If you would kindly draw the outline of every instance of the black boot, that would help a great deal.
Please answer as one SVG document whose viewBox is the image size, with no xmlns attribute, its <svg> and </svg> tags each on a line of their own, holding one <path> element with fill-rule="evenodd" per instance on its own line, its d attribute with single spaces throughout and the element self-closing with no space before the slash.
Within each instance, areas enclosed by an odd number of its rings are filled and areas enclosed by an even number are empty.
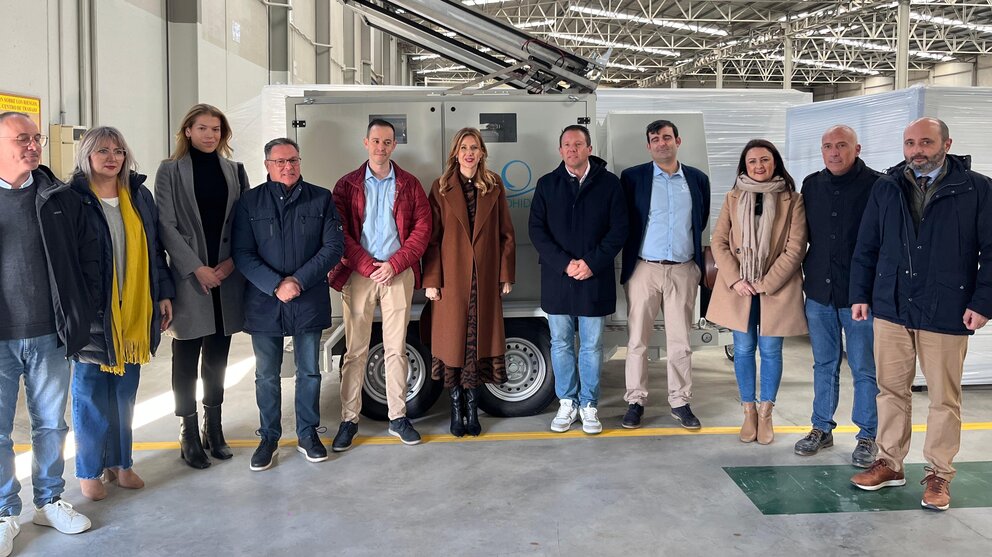
<svg viewBox="0 0 992 557">
<path fill-rule="evenodd" d="M 202 447 L 198 429 L 198 417 L 196 412 L 182 417 L 180 432 L 180 439 L 181 457 L 190 467 L 201 469 L 207 468 L 211 464 Z"/>
<path fill-rule="evenodd" d="M 217 459 L 224 460 L 232 458 L 233 454 L 224 437 L 221 422 L 221 406 L 204 406 L 204 421 L 202 433 L 202 442 L 203 448 L 210 451 L 210 455 Z"/>
<path fill-rule="evenodd" d="M 467 409 L 466 414 L 466 429 L 468 434 L 472 436 L 480 436 L 482 429 L 478 416 L 478 402 L 480 388 L 464 388 Z"/>
<path fill-rule="evenodd" d="M 451 408 L 450 415 L 451 419 L 450 430 L 451 434 L 456 437 L 463 437 L 465 432 L 463 406 L 464 394 L 464 389 L 460 386 L 455 386 L 449 389 L 451 404 Z"/>
</svg>

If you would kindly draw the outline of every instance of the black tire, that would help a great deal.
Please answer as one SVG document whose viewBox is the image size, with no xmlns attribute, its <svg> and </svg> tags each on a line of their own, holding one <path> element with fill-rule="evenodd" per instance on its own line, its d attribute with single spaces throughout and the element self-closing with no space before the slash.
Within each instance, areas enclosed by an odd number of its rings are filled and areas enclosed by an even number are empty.
<svg viewBox="0 0 992 557">
<path fill-rule="evenodd" d="M 415 322 L 408 330 L 406 341 L 407 355 L 409 359 L 408 378 L 408 391 L 406 401 L 406 414 L 408 418 L 414 419 L 425 415 L 440 397 L 442 390 L 441 382 L 432 380 L 430 375 L 431 353 L 420 341 L 418 328 Z M 369 352 L 362 392 L 362 415 L 375 420 L 384 421 L 388 419 L 388 409 L 385 396 L 384 355 L 382 340 L 381 323 L 374 323 L 371 335 Z"/>
<path fill-rule="evenodd" d="M 502 385 L 487 384 L 482 391 L 480 406 L 487 414 L 500 417 L 516 417 L 536 415 L 543 411 L 555 398 L 554 379 L 551 363 L 551 341 L 550 332 L 546 321 L 542 319 L 509 319 L 505 321 L 506 345 L 506 362 L 508 381 Z"/>
<path fill-rule="evenodd" d="M 725 355 L 728 360 L 732 362 L 734 361 L 734 344 L 730 344 L 724 346 Z"/>
</svg>

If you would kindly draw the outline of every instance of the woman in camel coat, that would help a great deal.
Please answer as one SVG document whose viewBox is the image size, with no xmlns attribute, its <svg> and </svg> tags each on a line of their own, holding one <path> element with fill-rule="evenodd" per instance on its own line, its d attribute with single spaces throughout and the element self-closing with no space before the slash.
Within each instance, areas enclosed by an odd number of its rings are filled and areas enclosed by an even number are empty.
<svg viewBox="0 0 992 557">
<path fill-rule="evenodd" d="M 451 395 L 451 431 L 454 436 L 479 435 L 481 428 L 478 419 L 478 389 L 482 383 L 501 383 L 506 381 L 505 360 L 505 341 L 501 296 L 510 293 L 515 274 L 515 240 L 505 190 L 498 176 L 486 168 L 487 150 L 478 129 L 464 128 L 454 135 L 444 174 L 433 183 L 429 197 L 433 215 L 433 234 L 424 257 L 423 285 L 433 305 L 431 347 L 433 355 L 432 376 L 443 380 Z M 462 398 L 466 409 L 463 415 Z"/>
<path fill-rule="evenodd" d="M 706 319 L 734 330 L 734 366 L 745 416 L 740 435 L 740 441 L 767 444 L 773 440 L 772 411 L 782 375 L 782 337 L 807 334 L 804 309 L 801 267 L 807 244 L 807 229 L 803 199 L 795 190 L 794 180 L 785 169 L 781 156 L 773 144 L 765 140 L 751 140 L 741 154 L 735 186 L 727 195 L 712 236 L 712 247 L 718 273 Z M 756 399 L 756 348 L 761 354 L 760 392 Z"/>
</svg>

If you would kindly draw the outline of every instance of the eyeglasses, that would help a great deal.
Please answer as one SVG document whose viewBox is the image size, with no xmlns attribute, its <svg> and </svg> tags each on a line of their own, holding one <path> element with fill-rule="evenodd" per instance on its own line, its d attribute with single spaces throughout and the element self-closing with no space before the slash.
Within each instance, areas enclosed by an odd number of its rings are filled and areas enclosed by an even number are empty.
<svg viewBox="0 0 992 557">
<path fill-rule="evenodd" d="M 268 162 L 273 164 L 278 167 L 285 167 L 287 164 L 293 166 L 299 166 L 302 159 L 298 157 L 287 159 L 264 159 Z"/>
<path fill-rule="evenodd" d="M 123 149 L 119 148 L 112 149 L 104 148 L 100 148 L 94 152 L 102 157 L 108 158 L 112 155 L 116 158 L 123 158 L 127 156 L 127 151 Z"/>
<path fill-rule="evenodd" d="M 33 136 L 26 134 L 21 134 L 15 137 L 4 137 L 1 139 L 11 139 L 23 147 L 27 147 L 33 142 L 37 143 L 41 147 L 46 147 L 49 137 L 46 135 L 37 134 Z"/>
</svg>

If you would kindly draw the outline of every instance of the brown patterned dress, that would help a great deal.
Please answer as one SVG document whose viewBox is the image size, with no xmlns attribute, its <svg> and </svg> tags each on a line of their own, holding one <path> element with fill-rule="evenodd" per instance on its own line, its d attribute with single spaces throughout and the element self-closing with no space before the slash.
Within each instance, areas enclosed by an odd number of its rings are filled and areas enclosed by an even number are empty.
<svg viewBox="0 0 992 557">
<path fill-rule="evenodd" d="M 467 325 L 464 367 L 450 367 L 435 356 L 432 360 L 432 379 L 443 380 L 445 389 L 460 386 L 464 388 L 475 388 L 484 383 L 502 384 L 507 380 L 504 355 L 479 359 L 477 348 L 478 318 L 478 286 L 476 266 L 473 260 L 472 280 L 467 315 Z M 470 229 L 474 230 L 477 201 L 477 190 L 474 180 L 465 178 L 459 174 L 459 179 L 466 202 Z"/>
</svg>

